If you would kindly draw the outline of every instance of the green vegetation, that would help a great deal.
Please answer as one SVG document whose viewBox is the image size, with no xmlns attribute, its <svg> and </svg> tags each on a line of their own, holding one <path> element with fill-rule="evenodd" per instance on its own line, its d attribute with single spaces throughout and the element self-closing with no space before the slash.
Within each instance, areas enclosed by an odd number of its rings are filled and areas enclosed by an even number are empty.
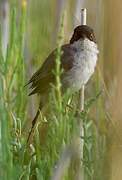
<svg viewBox="0 0 122 180">
<path fill-rule="evenodd" d="M 84 131 L 84 136 L 80 138 L 83 143 L 83 157 L 81 160 L 81 164 L 83 164 L 83 168 L 84 180 L 102 180 L 106 178 L 103 174 L 105 168 L 104 166 L 106 162 L 105 156 L 107 147 L 106 141 L 106 137 L 105 111 L 103 105 L 103 96 L 100 92 L 101 90 L 99 82 L 99 78 L 96 73 L 96 78 L 94 78 L 94 84 L 90 84 L 91 91 L 92 93 L 86 92 L 93 98 L 87 98 L 85 102 L 85 108 L 84 112 L 78 112 L 77 105 L 78 93 L 71 96 L 70 91 L 62 97 L 60 90 L 61 86 L 60 81 L 60 74 L 63 72 L 60 69 L 60 63 L 61 45 L 63 42 L 64 20 L 61 24 L 61 29 L 59 34 L 56 63 L 56 68 L 54 71 L 56 78 L 56 86 L 52 86 L 52 91 L 49 100 L 49 109 L 48 107 L 49 114 L 44 115 L 43 112 L 40 116 L 38 124 L 35 132 L 33 144 L 30 145 L 30 148 L 26 146 L 26 143 L 28 131 L 25 131 L 29 117 L 27 109 L 27 89 L 23 86 L 27 83 L 26 73 L 27 69 L 24 57 L 24 46 L 26 22 L 27 22 L 26 15 L 26 6 L 24 3 L 21 8 L 19 23 L 16 23 L 17 13 L 16 15 L 17 7 L 11 7 L 10 20 L 10 34 L 6 57 L 4 57 L 2 51 L 2 35 L 0 32 L 0 121 L 0 180 L 13 180 L 30 179 L 47 180 L 51 178 L 54 172 L 54 169 L 60 161 L 64 150 L 71 144 L 74 137 L 78 135 L 79 130 L 76 113 L 77 112 L 82 122 Z M 65 169 L 64 180 L 68 180 L 73 179 L 70 167 Z M 44 41 L 47 36 L 45 29 L 42 29 L 46 36 L 41 36 L 41 40 L 40 45 Z M 43 49 L 41 60 L 48 51 Z M 44 43 L 44 49 L 48 43 Z M 34 44 L 34 48 L 38 51 Z M 39 60 L 37 64 L 41 64 Z M 36 40 L 33 38 L 32 42 Z M 45 15 L 46 20 L 48 19 Z M 38 59 L 40 58 L 40 53 Z"/>
</svg>

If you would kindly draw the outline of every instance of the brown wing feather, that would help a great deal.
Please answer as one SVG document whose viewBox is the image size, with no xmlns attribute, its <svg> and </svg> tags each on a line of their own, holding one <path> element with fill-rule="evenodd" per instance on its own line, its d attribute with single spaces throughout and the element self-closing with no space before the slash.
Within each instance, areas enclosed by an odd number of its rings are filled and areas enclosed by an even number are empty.
<svg viewBox="0 0 122 180">
<path fill-rule="evenodd" d="M 55 77 L 52 71 L 55 67 L 55 60 L 56 50 L 54 50 L 48 57 L 43 64 L 41 68 L 35 73 L 34 74 L 29 81 L 28 84 L 31 84 L 32 92 L 28 95 L 31 95 L 37 93 L 41 94 L 46 93 L 46 92 L 49 88 L 50 87 L 50 83 L 54 83 L 55 81 Z M 76 50 L 76 49 L 69 44 L 62 46 L 62 50 L 63 52 L 61 58 L 61 66 L 65 72 L 71 69 L 73 65 L 74 58 L 74 54 Z"/>
</svg>

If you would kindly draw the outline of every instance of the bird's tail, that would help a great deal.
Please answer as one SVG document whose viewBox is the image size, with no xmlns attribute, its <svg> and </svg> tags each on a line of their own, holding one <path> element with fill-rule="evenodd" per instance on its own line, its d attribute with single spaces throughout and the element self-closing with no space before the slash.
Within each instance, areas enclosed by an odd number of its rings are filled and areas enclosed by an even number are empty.
<svg viewBox="0 0 122 180">
<path fill-rule="evenodd" d="M 38 110 L 33 120 L 32 119 L 32 124 L 31 129 L 28 136 L 27 141 L 27 145 L 30 145 L 31 141 L 32 142 L 34 134 L 34 131 L 38 121 L 37 122 L 38 118 L 38 117 L 43 106 L 42 107 L 42 103 L 40 103 Z"/>
</svg>

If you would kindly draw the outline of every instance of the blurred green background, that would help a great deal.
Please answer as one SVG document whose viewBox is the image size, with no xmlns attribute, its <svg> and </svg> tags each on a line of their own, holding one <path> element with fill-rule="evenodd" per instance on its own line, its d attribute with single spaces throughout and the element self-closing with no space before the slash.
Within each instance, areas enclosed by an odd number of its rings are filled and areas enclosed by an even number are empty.
<svg viewBox="0 0 122 180">
<path fill-rule="evenodd" d="M 12 38 L 10 32 L 14 32 L 15 39 L 15 47 L 12 46 L 14 54 L 10 53 L 9 66 L 8 64 L 9 72 L 5 79 L 9 80 L 13 66 L 16 61 L 13 61 L 14 57 L 19 59 L 23 58 L 24 64 L 23 79 L 21 86 L 24 85 L 31 76 L 41 65 L 50 52 L 56 47 L 57 43 L 58 32 L 60 27 L 60 19 L 62 14 L 65 10 L 64 33 L 65 31 L 64 43 L 68 42 L 72 34 L 72 32 L 75 26 L 80 24 L 80 9 L 85 7 L 87 10 L 87 24 L 91 26 L 95 31 L 100 52 L 99 57 L 99 61 L 93 81 L 88 86 L 86 92 L 87 96 L 95 95 L 98 89 L 104 89 L 103 99 L 98 102 L 92 112 L 98 126 L 98 131 L 106 136 L 107 142 L 107 150 L 105 156 L 105 164 L 107 163 L 102 172 L 106 174 L 106 179 L 115 180 L 122 180 L 122 174 L 121 168 L 122 160 L 122 85 L 122 52 L 121 48 L 122 36 L 122 0 L 65 0 L 17 0 L 0 0 L 0 18 L 2 50 L 3 57 L 6 57 L 7 51 L 8 43 Z M 20 112 L 23 108 L 25 112 L 24 116 L 16 110 L 17 117 L 21 118 L 26 117 L 24 121 L 24 128 L 26 129 L 35 113 L 36 109 L 37 109 L 33 97 L 27 98 L 27 91 L 23 88 L 17 91 L 25 94 L 17 97 L 23 102 Z M 11 16 L 13 8 L 15 8 L 15 17 Z M 17 93 L 16 87 L 12 89 L 13 95 Z M 22 24 L 21 17 L 25 18 L 23 26 Z M 20 68 L 17 72 L 23 68 L 20 61 Z M 19 33 L 21 34 L 18 40 L 16 40 Z M 11 25 L 14 20 L 16 24 Z M 18 41 L 22 42 L 19 45 Z M 8 104 L 11 105 L 8 99 Z M 19 29 L 20 25 L 20 31 L 15 29 Z M 5 98 L 7 102 L 7 95 Z M 23 38 L 20 37 L 24 34 Z M 11 27 L 13 27 L 12 31 L 11 31 Z M 14 44 L 13 40 L 11 44 L 13 44 Z M 3 95 L 1 92 L 1 98 Z"/>
</svg>

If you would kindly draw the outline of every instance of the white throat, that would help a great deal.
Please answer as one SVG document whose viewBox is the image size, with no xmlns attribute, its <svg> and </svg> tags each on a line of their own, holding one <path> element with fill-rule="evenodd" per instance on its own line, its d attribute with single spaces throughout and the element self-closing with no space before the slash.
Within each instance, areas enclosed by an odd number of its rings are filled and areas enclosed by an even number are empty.
<svg viewBox="0 0 122 180">
<path fill-rule="evenodd" d="M 71 88 L 75 91 L 79 90 L 82 86 L 83 85 L 87 83 L 91 76 L 94 72 L 96 64 L 98 57 L 97 57 L 99 52 L 98 49 L 97 44 L 93 42 L 86 38 L 86 39 L 83 40 L 81 39 L 73 43 L 71 46 L 76 49 L 74 57 L 73 68 L 67 73 L 67 77 L 65 78 L 65 82 L 68 83 Z M 70 82 L 69 80 L 70 78 Z"/>
<path fill-rule="evenodd" d="M 72 45 L 74 47 L 79 51 L 82 51 L 92 53 L 95 55 L 96 53 L 96 56 L 99 52 L 97 45 L 97 44 L 92 41 L 91 41 L 87 38 L 83 39 L 85 40 L 81 39 L 79 40 L 74 42 Z"/>
</svg>

